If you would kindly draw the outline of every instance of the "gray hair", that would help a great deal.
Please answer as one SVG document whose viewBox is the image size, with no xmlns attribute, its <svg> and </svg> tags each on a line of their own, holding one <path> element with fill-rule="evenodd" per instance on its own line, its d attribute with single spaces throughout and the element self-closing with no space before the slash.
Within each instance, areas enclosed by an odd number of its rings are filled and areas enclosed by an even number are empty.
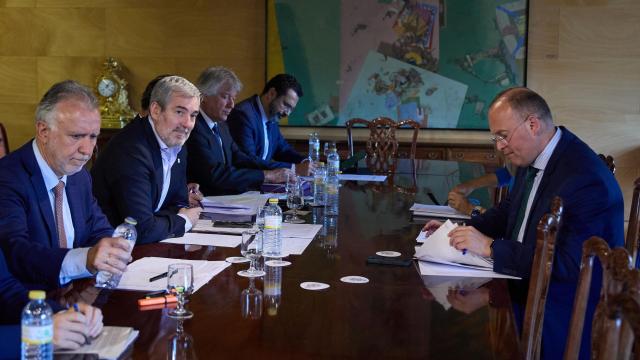
<svg viewBox="0 0 640 360">
<path fill-rule="evenodd" d="M 184 97 L 195 97 L 200 98 L 201 94 L 197 87 L 186 79 L 179 76 L 167 76 L 158 81 L 158 82 L 153 88 L 150 98 L 150 104 L 156 102 L 164 110 L 169 101 L 170 97 L 175 93 Z"/>
<path fill-rule="evenodd" d="M 43 122 L 50 126 L 55 126 L 54 122 L 55 116 L 55 107 L 61 102 L 67 100 L 75 100 L 85 104 L 89 109 L 98 109 L 98 101 L 92 90 L 86 86 L 72 80 L 66 80 L 55 84 L 44 94 L 37 107 L 35 114 L 36 122 Z"/>
<path fill-rule="evenodd" d="M 211 67 L 206 69 L 200 74 L 196 83 L 198 87 L 204 96 L 208 96 L 217 94 L 219 89 L 223 84 L 228 83 L 235 92 L 240 92 L 243 86 L 243 85 L 235 73 L 231 69 L 219 66 L 217 67 Z"/>
</svg>

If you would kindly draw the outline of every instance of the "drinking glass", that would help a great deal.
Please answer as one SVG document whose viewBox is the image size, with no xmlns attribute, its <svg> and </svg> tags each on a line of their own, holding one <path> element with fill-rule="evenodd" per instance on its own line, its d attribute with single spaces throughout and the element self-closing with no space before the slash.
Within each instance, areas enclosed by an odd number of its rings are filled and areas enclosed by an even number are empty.
<svg viewBox="0 0 640 360">
<path fill-rule="evenodd" d="M 301 208 L 304 204 L 304 201 L 302 181 L 298 176 L 287 186 L 287 207 L 293 210 L 293 215 L 289 218 L 285 219 L 285 222 L 289 223 L 298 224 L 304 223 L 305 221 L 297 216 L 297 210 Z"/>
<path fill-rule="evenodd" d="M 184 331 L 183 326 L 183 319 L 178 319 L 176 331 L 168 340 L 167 359 L 176 360 L 182 360 L 197 359 L 194 346 L 194 341 L 192 336 Z"/>
<path fill-rule="evenodd" d="M 168 313 L 168 317 L 179 319 L 190 319 L 195 314 L 184 307 L 186 299 L 193 291 L 193 265 L 177 263 L 179 264 L 172 264 L 168 266 L 167 277 L 167 287 L 168 291 L 176 296 L 178 300 L 177 307 Z"/>
<path fill-rule="evenodd" d="M 250 278 L 249 288 L 245 289 L 241 292 L 241 314 L 243 318 L 248 319 L 258 319 L 262 316 L 263 308 L 263 295 L 261 291 L 255 287 L 255 282 L 254 278 Z"/>
<path fill-rule="evenodd" d="M 248 270 L 239 271 L 237 274 L 241 276 L 250 278 L 264 276 L 265 272 L 256 268 L 256 260 L 261 257 L 263 249 L 262 242 L 263 235 L 261 231 L 253 229 L 242 232 L 241 247 L 241 255 L 250 260 L 250 266 Z"/>
</svg>

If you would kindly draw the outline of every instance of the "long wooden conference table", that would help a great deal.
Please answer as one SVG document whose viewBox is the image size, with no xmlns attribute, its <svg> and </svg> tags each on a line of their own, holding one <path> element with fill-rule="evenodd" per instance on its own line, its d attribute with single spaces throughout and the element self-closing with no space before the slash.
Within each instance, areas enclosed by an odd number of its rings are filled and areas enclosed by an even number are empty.
<svg viewBox="0 0 640 360">
<path fill-rule="evenodd" d="M 416 265 L 405 267 L 366 264 L 367 257 L 381 250 L 398 251 L 404 258 L 413 256 L 416 237 L 424 221 L 413 221 L 409 209 L 413 203 L 433 203 L 432 196 L 444 200 L 449 189 L 459 182 L 484 173 L 479 164 L 421 160 L 413 164 L 408 161 L 400 163 L 395 175 L 383 183 L 345 182 L 340 189 L 340 215 L 328 219 L 318 207 L 305 217 L 308 222 L 326 225 L 301 255 L 287 257 L 293 264 L 283 268 L 267 268 L 267 275 L 254 281 L 255 287 L 262 292 L 262 307 L 255 308 L 241 299 L 241 292 L 250 287 L 250 280 L 236 275 L 237 271 L 247 268 L 247 264 L 233 264 L 190 297 L 187 306 L 196 315 L 180 323 L 166 316 L 167 309 L 140 311 L 137 304 L 141 292 L 117 291 L 101 294 L 97 304 L 103 308 L 105 325 L 130 326 L 141 332 L 133 348 L 133 358 L 264 358 L 353 358 L 510 359 L 518 356 L 519 344 L 505 280 L 495 279 L 476 288 L 477 284 L 465 285 L 465 279 L 431 278 L 421 277 Z M 165 244 L 136 246 L 133 257 L 156 256 L 183 259 L 223 260 L 230 256 L 240 256 L 239 248 L 206 247 Z M 314 281 L 330 284 L 330 288 L 320 291 L 302 290 L 300 283 Z M 366 284 L 341 283 L 340 277 L 356 275 L 370 279 Z M 486 204 L 490 198 L 479 192 L 478 197 Z"/>
</svg>

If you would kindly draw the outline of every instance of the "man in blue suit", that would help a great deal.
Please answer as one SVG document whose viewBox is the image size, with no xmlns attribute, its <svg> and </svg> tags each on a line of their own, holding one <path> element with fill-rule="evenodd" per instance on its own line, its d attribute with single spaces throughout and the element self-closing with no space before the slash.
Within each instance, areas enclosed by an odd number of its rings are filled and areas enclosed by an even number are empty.
<svg viewBox="0 0 640 360">
<path fill-rule="evenodd" d="M 467 226 L 460 226 L 449 233 L 451 245 L 460 251 L 464 249 L 493 259 L 494 271 L 526 278 L 530 275 L 536 241 L 536 227 L 543 215 L 549 212 L 552 198 L 556 196 L 562 197 L 564 208 L 561 226 L 557 237 L 554 262 L 543 324 L 542 354 L 544 358 L 561 358 L 569 329 L 569 321 L 579 274 L 583 242 L 593 235 L 606 239 L 611 247 L 623 246 L 624 212 L 621 190 L 611 172 L 589 147 L 566 128 L 554 126 L 550 110 L 543 98 L 531 90 L 524 88 L 513 88 L 500 93 L 489 108 L 489 125 L 496 146 L 512 164 L 518 167 L 513 189 L 508 198 L 483 214 L 473 217 Z M 601 273 L 594 274 L 586 317 L 580 357 L 588 357 L 590 347 L 591 321 L 600 289 Z M 439 221 L 429 221 L 423 230 L 433 230 L 439 226 Z M 525 282 L 514 286 L 522 292 L 526 292 L 527 287 Z"/>
<path fill-rule="evenodd" d="M 186 150 L 183 146 L 192 130 L 199 110 L 200 93 L 196 87 L 187 80 L 178 76 L 167 76 L 158 81 L 151 93 L 148 117 L 137 117 L 115 136 L 110 141 L 99 155 L 91 171 L 94 183 L 94 193 L 101 207 L 112 225 L 119 224 L 126 216 L 133 216 L 137 221 L 138 244 L 151 243 L 171 237 L 183 236 L 198 220 L 201 209 L 197 207 L 189 207 L 189 197 L 186 179 Z"/>
<path fill-rule="evenodd" d="M 100 117 L 97 100 L 91 90 L 73 81 L 66 81 L 53 85 L 42 98 L 36 110 L 36 138 L 0 160 L 0 245 L 12 274 L 29 287 L 50 290 L 77 278 L 88 277 L 100 270 L 121 274 L 130 259 L 128 242 L 121 238 L 111 238 L 113 230 L 92 195 L 90 175 L 82 168 L 92 155 L 100 129 Z"/>
<path fill-rule="evenodd" d="M 242 87 L 240 80 L 232 71 L 223 67 L 211 67 L 201 73 L 196 84 L 203 96 L 195 126 L 187 142 L 188 153 L 187 170 L 188 181 L 198 183 L 202 192 L 206 195 L 219 195 L 240 193 L 250 190 L 258 190 L 263 183 L 282 183 L 286 181 L 288 174 L 294 174 L 290 169 L 282 168 L 261 170 L 261 165 L 256 163 L 242 151 L 238 147 L 229 132 L 226 120 L 234 106 L 235 98 Z"/>
<path fill-rule="evenodd" d="M 286 74 L 278 74 L 267 82 L 260 96 L 255 95 L 239 103 L 230 113 L 228 124 L 232 136 L 242 151 L 253 158 L 254 162 L 258 164 L 263 168 L 291 168 L 293 164 L 299 164 L 296 169 L 299 174 L 307 173 L 308 162 L 301 164 L 305 157 L 297 152 L 287 142 L 282 135 L 279 128 L 278 121 L 292 113 L 299 99 L 303 94 L 302 87 L 293 76 Z"/>
</svg>

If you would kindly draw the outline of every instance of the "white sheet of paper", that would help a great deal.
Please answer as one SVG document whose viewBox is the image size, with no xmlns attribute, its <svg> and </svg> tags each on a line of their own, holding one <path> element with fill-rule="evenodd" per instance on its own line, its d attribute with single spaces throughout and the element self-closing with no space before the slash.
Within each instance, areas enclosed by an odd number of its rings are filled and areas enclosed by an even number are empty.
<svg viewBox="0 0 640 360">
<path fill-rule="evenodd" d="M 148 281 L 152 277 L 166 272 L 170 264 L 184 263 L 193 265 L 194 279 L 194 293 L 201 287 L 211 280 L 213 277 L 232 264 L 225 261 L 217 261 L 195 260 L 179 259 L 155 257 L 144 257 L 129 264 L 117 288 L 121 290 L 148 291 L 147 292 L 163 290 L 167 288 L 167 281 L 166 277 L 152 282 Z"/>
<path fill-rule="evenodd" d="M 443 205 L 432 205 L 415 203 L 410 209 L 415 216 L 424 216 L 446 218 L 466 219 L 470 219 L 470 216 L 459 212 L 449 206 Z"/>
<path fill-rule="evenodd" d="M 449 276 L 460 277 L 498 278 L 519 279 L 521 278 L 513 276 L 497 273 L 490 270 L 482 270 L 474 269 L 453 265 L 442 264 L 425 261 L 418 261 L 421 275 Z"/>
<path fill-rule="evenodd" d="M 184 236 L 177 238 L 171 238 L 160 241 L 163 243 L 184 244 L 207 246 L 214 246 L 234 248 L 238 246 L 241 242 L 241 235 L 237 234 L 209 234 L 188 232 L 184 234 Z"/>
<path fill-rule="evenodd" d="M 117 359 L 138 336 L 139 331 L 129 327 L 104 326 L 103 330 L 98 337 L 92 339 L 91 344 L 81 346 L 79 349 L 73 350 L 54 350 L 55 354 L 98 354 L 100 359 Z"/>
<path fill-rule="evenodd" d="M 339 174 L 338 176 L 339 180 L 344 181 L 354 181 L 377 182 L 384 182 L 388 176 L 384 175 L 373 175 L 351 174 Z"/>
<path fill-rule="evenodd" d="M 447 219 L 431 236 L 424 241 L 423 245 L 416 249 L 415 258 L 438 262 L 443 261 L 449 263 L 457 263 L 466 264 L 493 269 L 492 261 L 469 251 L 465 254 L 461 251 L 457 250 L 449 244 L 449 240 L 448 233 L 458 226 Z"/>
<path fill-rule="evenodd" d="M 318 232 L 323 226 L 319 224 L 300 224 L 282 223 L 281 237 L 286 238 L 292 237 L 293 238 L 314 238 Z"/>
<path fill-rule="evenodd" d="M 301 255 L 309 244 L 310 244 L 313 238 L 304 238 L 286 237 L 282 237 L 282 253 L 292 255 Z"/>
</svg>

